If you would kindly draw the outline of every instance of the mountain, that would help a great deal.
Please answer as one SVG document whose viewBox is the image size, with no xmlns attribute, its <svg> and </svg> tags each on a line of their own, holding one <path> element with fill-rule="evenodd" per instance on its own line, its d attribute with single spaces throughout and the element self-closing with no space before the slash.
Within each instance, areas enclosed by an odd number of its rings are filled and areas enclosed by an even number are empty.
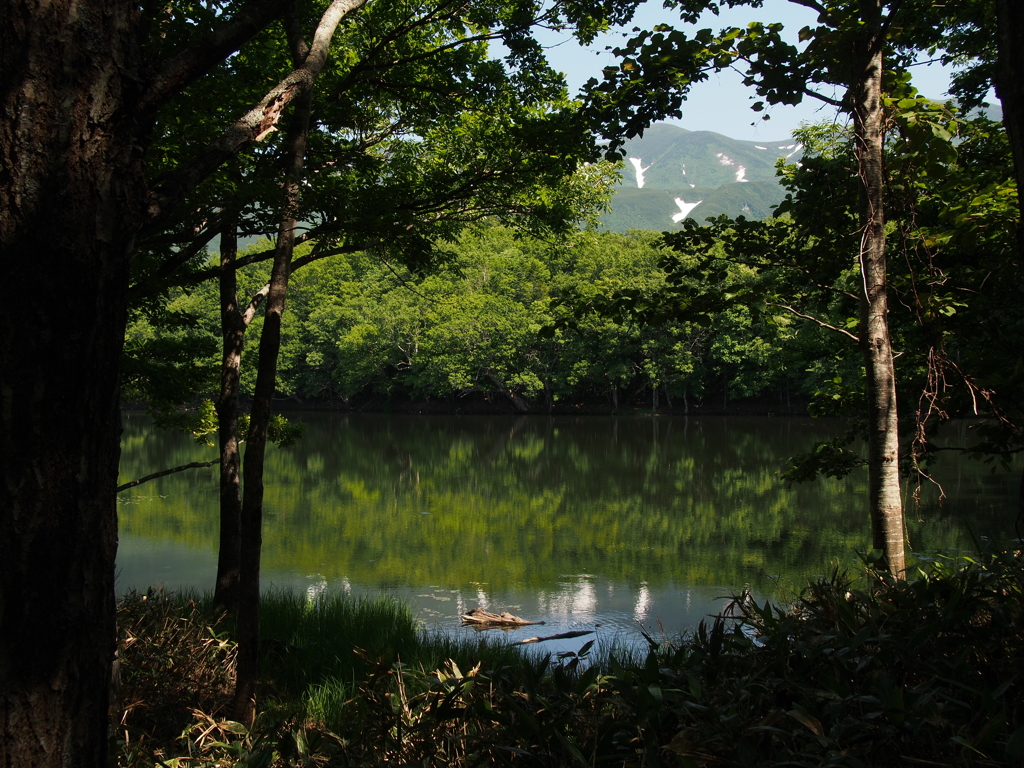
<svg viewBox="0 0 1024 768">
<path fill-rule="evenodd" d="M 601 217 L 607 229 L 620 232 L 633 228 L 664 230 L 678 229 L 684 217 L 703 222 L 705 218 L 726 214 L 732 217 L 763 218 L 771 214 L 771 208 L 783 200 L 784 192 L 775 175 L 775 164 L 780 157 L 792 162 L 799 158 L 801 146 L 793 140 L 774 142 L 752 142 L 735 140 L 714 132 L 689 130 L 669 124 L 658 124 L 651 127 L 642 137 L 628 141 L 623 149 L 626 158 L 622 181 L 616 187 L 610 212 Z"/>
</svg>

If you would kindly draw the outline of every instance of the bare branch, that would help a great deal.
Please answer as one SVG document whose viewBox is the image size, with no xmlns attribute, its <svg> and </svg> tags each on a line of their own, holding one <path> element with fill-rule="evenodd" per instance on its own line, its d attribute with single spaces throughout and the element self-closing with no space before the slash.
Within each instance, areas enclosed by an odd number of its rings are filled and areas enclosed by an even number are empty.
<svg viewBox="0 0 1024 768">
<path fill-rule="evenodd" d="M 202 468 L 206 468 L 220 463 L 220 459 L 218 458 L 213 460 L 205 462 L 193 462 L 157 472 L 129 482 L 119 486 L 114 490 L 118 493 L 149 481 L 190 469 Z"/>
<path fill-rule="evenodd" d="M 823 15 L 827 13 L 827 9 L 822 5 L 814 0 L 789 0 L 792 4 L 800 5 L 817 11 Z"/>
<path fill-rule="evenodd" d="M 843 101 L 829 97 L 807 88 L 803 88 L 802 91 L 805 95 L 823 102 L 838 109 L 844 108 Z"/>
<path fill-rule="evenodd" d="M 775 303 L 768 303 L 769 306 L 774 306 L 787 311 L 800 318 L 808 320 L 815 323 L 821 327 L 837 332 L 846 336 L 858 343 L 860 342 L 859 337 L 844 329 L 832 325 L 812 316 L 800 312 L 791 306 Z"/>
</svg>

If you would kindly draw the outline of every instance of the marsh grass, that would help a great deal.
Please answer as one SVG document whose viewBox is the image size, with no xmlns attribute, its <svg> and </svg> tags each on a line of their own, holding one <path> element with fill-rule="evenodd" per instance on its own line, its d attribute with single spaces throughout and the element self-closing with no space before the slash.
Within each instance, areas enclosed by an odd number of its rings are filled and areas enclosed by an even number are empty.
<svg viewBox="0 0 1024 768">
<path fill-rule="evenodd" d="M 311 599 L 306 594 L 275 590 L 264 594 L 261 600 L 261 674 L 265 687 L 282 698 L 301 698 L 310 687 L 336 680 L 349 685 L 366 675 L 366 658 L 396 657 L 401 653 L 414 651 L 420 644 L 419 632 L 409 606 L 387 596 L 353 599 L 342 593 L 325 592 Z"/>
<path fill-rule="evenodd" d="M 131 624 L 133 638 L 146 629 L 169 636 L 150 645 L 138 639 L 125 648 L 126 689 L 140 682 L 131 715 L 166 713 L 166 702 L 185 693 L 197 678 L 169 679 L 186 673 L 180 661 L 190 654 L 217 668 L 198 698 L 182 737 L 149 750 L 167 765 L 274 765 L 565 766 L 569 765 L 670 766 L 1019 766 L 1024 764 L 1024 565 L 1018 552 L 937 562 L 905 581 L 894 581 L 870 572 L 856 581 L 839 572 L 816 580 L 787 608 L 741 600 L 737 617 L 701 624 L 690 636 L 671 642 L 649 637 L 646 653 L 597 652 L 592 644 L 554 659 L 512 648 L 419 635 L 403 607 L 329 600 L 319 605 L 290 596 L 269 596 L 263 715 L 252 730 L 230 722 L 217 710 L 217 696 L 230 676 L 230 645 L 217 628 L 182 630 L 162 607 L 151 619 Z M 137 740 L 119 744 L 119 765 L 146 765 Z M 182 604 L 182 624 L 202 624 L 202 611 L 191 602 Z M 143 647 L 157 672 L 149 672 L 132 657 Z"/>
</svg>

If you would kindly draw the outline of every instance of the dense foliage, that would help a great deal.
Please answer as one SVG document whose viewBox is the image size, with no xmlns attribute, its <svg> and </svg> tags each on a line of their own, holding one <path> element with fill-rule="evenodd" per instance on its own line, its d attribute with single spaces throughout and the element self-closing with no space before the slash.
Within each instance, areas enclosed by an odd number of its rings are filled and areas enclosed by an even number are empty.
<svg viewBox="0 0 1024 768">
<path fill-rule="evenodd" d="M 281 368 L 280 393 L 298 398 L 364 404 L 368 401 L 443 400 L 450 411 L 461 407 L 463 396 L 480 392 L 504 399 L 508 409 L 543 411 L 560 405 L 597 401 L 603 408 L 633 405 L 683 407 L 704 396 L 719 406 L 732 399 L 769 394 L 784 401 L 794 394 L 814 394 L 804 373 L 808 360 L 821 356 L 815 341 L 797 343 L 791 319 L 759 312 L 757 306 L 731 306 L 709 321 L 680 321 L 666 315 L 657 323 L 641 323 L 595 311 L 576 311 L 598 297 L 624 291 L 650 296 L 666 285 L 663 261 L 669 256 L 657 233 L 637 231 L 626 234 L 584 232 L 558 243 L 523 237 L 499 226 L 483 224 L 443 247 L 447 266 L 424 277 L 363 253 L 313 263 L 293 275 Z M 186 319 L 175 334 L 184 345 L 213 347 L 219 329 L 214 286 L 203 285 L 178 295 L 168 309 L 172 316 Z M 758 278 L 754 269 L 736 267 L 694 279 L 692 290 L 738 291 Z M 211 355 L 186 365 L 191 380 L 213 382 L 216 361 Z M 129 343 L 155 337 L 162 331 L 153 322 L 141 321 L 129 328 Z M 264 276 L 247 271 L 248 288 L 257 290 Z"/>
</svg>

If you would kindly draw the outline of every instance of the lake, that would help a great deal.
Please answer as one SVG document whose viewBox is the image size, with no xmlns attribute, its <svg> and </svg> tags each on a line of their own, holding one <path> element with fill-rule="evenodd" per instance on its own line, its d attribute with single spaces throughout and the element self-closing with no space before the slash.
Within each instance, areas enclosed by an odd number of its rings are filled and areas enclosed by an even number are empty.
<svg viewBox="0 0 1024 768">
<path fill-rule="evenodd" d="M 523 636 L 596 629 L 600 643 L 635 642 L 640 626 L 655 636 L 677 633 L 726 608 L 726 597 L 746 589 L 759 599 L 783 599 L 796 593 L 810 576 L 854 566 L 870 541 L 864 470 L 841 481 L 821 480 L 787 489 L 779 477 L 787 458 L 838 432 L 837 423 L 805 418 L 636 416 L 541 417 L 352 415 L 336 413 L 300 413 L 306 433 L 295 447 L 268 450 L 262 585 L 306 591 L 341 590 L 355 595 L 388 593 L 408 602 L 426 628 L 464 634 L 457 619 L 468 608 L 506 611 L 546 625 L 516 631 Z M 219 527 L 216 467 L 167 476 L 119 494 L 118 591 L 148 588 L 212 590 Z M 908 529 L 911 547 L 925 553 L 971 548 L 972 535 L 1006 542 L 1011 538 L 1020 470 L 1008 473 L 949 454 L 935 472 L 946 495 L 926 486 L 918 503 L 908 502 Z M 125 413 L 121 483 L 172 466 L 215 458 L 216 451 L 182 435 L 156 431 L 143 414 Z M 576 649 L 587 639 L 543 644 L 545 650 Z"/>
</svg>

